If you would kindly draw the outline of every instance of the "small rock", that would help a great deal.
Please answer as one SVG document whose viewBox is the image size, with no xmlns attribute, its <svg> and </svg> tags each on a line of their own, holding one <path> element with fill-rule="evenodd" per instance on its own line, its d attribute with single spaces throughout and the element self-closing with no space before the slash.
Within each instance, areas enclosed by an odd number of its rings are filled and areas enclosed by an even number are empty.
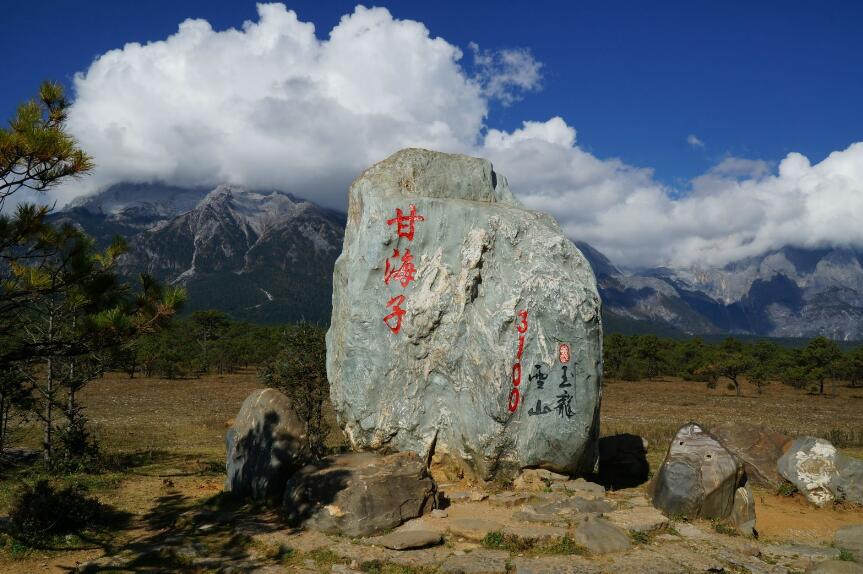
<svg viewBox="0 0 863 574">
<path fill-rule="evenodd" d="M 587 495 L 591 495 L 594 497 L 601 498 L 605 496 L 606 490 L 604 487 L 598 484 L 587 481 L 582 478 L 579 478 L 574 480 L 569 480 L 562 483 L 565 490 L 582 496 Z"/>
<path fill-rule="evenodd" d="M 500 523 L 484 519 L 474 518 L 458 518 L 450 521 L 449 528 L 453 535 L 469 540 L 475 541 L 479 541 L 483 540 L 488 532 L 502 531 L 503 527 Z"/>
<path fill-rule="evenodd" d="M 600 514 L 614 510 L 608 502 L 601 500 L 589 500 L 578 497 L 572 497 L 550 503 L 535 505 L 523 505 L 521 511 L 513 513 L 513 517 L 519 520 L 534 522 L 550 522 L 573 521 L 581 519 L 584 514 Z"/>
<path fill-rule="evenodd" d="M 858 524 L 841 527 L 836 533 L 833 540 L 835 547 L 850 551 L 858 562 L 863 562 L 863 524 Z"/>
<path fill-rule="evenodd" d="M 452 492 L 444 492 L 443 494 L 449 501 L 454 502 L 463 502 L 470 501 L 473 493 L 469 491 L 454 491 Z"/>
<path fill-rule="evenodd" d="M 470 495 L 469 500 L 472 502 L 480 502 L 488 498 L 488 494 L 483 492 L 472 492 Z"/>
<path fill-rule="evenodd" d="M 543 469 L 524 469 L 513 483 L 513 487 L 518 490 L 543 490 L 549 483 L 569 481 L 569 476 L 556 473 Z"/>
<path fill-rule="evenodd" d="M 489 503 L 493 506 L 496 506 L 510 508 L 521 505 L 529 501 L 530 496 L 525 494 L 508 491 L 506 492 L 493 495 L 488 498 Z"/>
<path fill-rule="evenodd" d="M 372 539 L 374 543 L 379 544 L 387 548 L 395 550 L 405 550 L 423 548 L 436 545 L 442 543 L 442 535 L 438 532 L 427 530 L 403 530 Z"/>
<path fill-rule="evenodd" d="M 448 517 L 448 513 L 446 510 L 440 509 L 435 509 L 431 511 L 430 516 L 434 518 L 446 518 Z"/>
<path fill-rule="evenodd" d="M 830 560 L 818 564 L 806 572 L 812 574 L 863 574 L 863 565 L 848 561 Z"/>
<path fill-rule="evenodd" d="M 767 556 L 780 559 L 788 566 L 794 569 L 804 570 L 820 562 L 838 559 L 840 554 L 839 550 L 835 548 L 811 546 L 802 544 L 789 544 L 775 545 L 765 544 L 761 546 L 761 553 Z"/>
<path fill-rule="evenodd" d="M 503 531 L 504 534 L 515 537 L 521 540 L 529 541 L 533 543 L 550 541 L 563 538 L 568 533 L 565 528 L 541 525 L 532 525 L 528 526 L 520 525 L 515 525 L 511 526 L 506 526 Z"/>
<path fill-rule="evenodd" d="M 756 519 L 755 510 L 755 500 L 751 490 L 746 486 L 738 488 L 735 494 L 734 502 L 732 512 L 730 516 L 730 521 L 741 535 L 752 537 L 757 535 L 755 528 Z"/>
<path fill-rule="evenodd" d="M 640 506 L 629 509 L 611 511 L 604 515 L 609 521 L 625 530 L 639 532 L 650 532 L 664 528 L 670 523 L 669 519 L 656 509 L 651 507 L 644 507 Z"/>
<path fill-rule="evenodd" d="M 507 561 L 509 557 L 509 553 L 505 551 L 489 550 L 479 549 L 463 555 L 454 555 L 446 559 L 440 567 L 440 572 L 447 574 L 506 574 L 507 570 Z"/>
<path fill-rule="evenodd" d="M 513 574 L 592 574 L 600 571 L 598 566 L 593 565 L 586 559 L 576 556 L 543 556 L 545 557 L 529 558 L 519 557 L 512 560 Z"/>
<path fill-rule="evenodd" d="M 618 552 L 628 550 L 631 546 L 629 537 L 624 530 L 602 518 L 589 516 L 577 525 L 573 532 L 573 538 L 576 543 L 588 549 L 591 553 L 600 554 Z"/>
<path fill-rule="evenodd" d="M 690 540 L 705 540 L 709 538 L 709 535 L 701 529 L 691 523 L 681 522 L 674 525 L 675 529 L 681 537 Z"/>
</svg>

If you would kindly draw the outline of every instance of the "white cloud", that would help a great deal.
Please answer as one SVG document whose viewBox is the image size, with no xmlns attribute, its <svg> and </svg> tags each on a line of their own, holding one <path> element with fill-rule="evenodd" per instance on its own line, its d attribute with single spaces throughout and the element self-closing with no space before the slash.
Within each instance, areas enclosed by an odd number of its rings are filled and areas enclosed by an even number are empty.
<svg viewBox="0 0 863 574">
<path fill-rule="evenodd" d="M 705 146 L 704 142 L 695 135 L 691 134 L 687 136 L 686 141 L 691 147 L 696 148 L 704 148 Z"/>
<path fill-rule="evenodd" d="M 650 170 L 634 168 L 616 160 L 600 160 L 575 145 L 574 131 L 556 117 L 543 124 L 527 121 L 523 128 L 510 133 L 489 130 L 485 149 L 523 201 L 531 207 L 553 213 L 570 237 L 590 242 L 616 261 L 626 265 L 720 265 L 787 245 L 806 247 L 863 245 L 863 142 L 858 142 L 812 166 L 802 154 L 792 153 L 782 160 L 774 173 L 766 162 L 729 157 L 692 183 L 692 189 L 685 194 L 656 182 Z M 562 137 L 568 128 L 573 137 Z"/>
<path fill-rule="evenodd" d="M 505 107 L 521 99 L 524 92 L 540 90 L 542 78 L 541 70 L 542 64 L 534 58 L 531 52 L 526 49 L 505 49 L 494 52 L 481 49 L 477 44 L 472 42 L 469 47 L 473 53 L 473 62 L 477 71 L 476 76 L 482 85 L 484 94 L 491 98 L 499 100 Z"/>
<path fill-rule="evenodd" d="M 650 169 L 634 167 L 616 159 L 600 159 L 578 146 L 575 129 L 558 116 L 544 122 L 528 121 L 513 131 L 485 128 L 491 100 L 507 104 L 541 85 L 541 65 L 525 50 L 486 51 L 472 45 L 473 68 L 463 68 L 460 48 L 432 35 L 421 22 L 394 19 L 386 9 L 360 7 L 342 18 L 323 41 L 316 37 L 314 27 L 280 4 L 259 5 L 259 19 L 232 30 L 216 31 L 204 20 L 188 20 L 168 39 L 143 45 L 131 44 L 104 54 L 75 79 L 76 98 L 69 117 L 69 128 L 98 163 L 95 175 L 61 191 L 60 200 L 119 181 L 160 180 L 182 185 L 213 185 L 224 182 L 284 189 L 331 207 L 344 208 L 347 185 L 362 169 L 402 147 L 417 146 L 489 157 L 527 205 L 553 213 L 571 238 L 589 241 L 619 263 L 634 265 L 720 263 L 785 245 L 863 244 L 863 143 L 855 144 L 815 165 L 799 154 L 788 154 L 775 171 L 765 162 L 729 157 L 690 184 L 692 189 L 674 190 L 656 181 Z"/>
</svg>

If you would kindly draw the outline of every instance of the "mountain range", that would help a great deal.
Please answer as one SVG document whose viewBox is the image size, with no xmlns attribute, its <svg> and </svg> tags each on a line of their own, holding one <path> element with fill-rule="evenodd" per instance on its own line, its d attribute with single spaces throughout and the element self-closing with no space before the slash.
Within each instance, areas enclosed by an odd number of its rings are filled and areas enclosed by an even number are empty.
<svg viewBox="0 0 863 574">
<path fill-rule="evenodd" d="M 158 184 L 117 184 L 98 194 L 78 199 L 51 217 L 78 225 L 104 246 L 117 234 L 127 238 L 130 251 L 121 259 L 121 272 L 129 276 L 145 271 L 164 281 L 187 286 L 190 309 L 216 308 L 240 319 L 268 323 L 304 320 L 325 323 L 329 321 L 333 265 L 341 250 L 346 215 L 278 190 L 250 190 L 223 184 L 214 189 L 178 187 Z M 622 269 L 592 246 L 583 242 L 575 242 L 593 266 L 602 298 L 607 331 L 649 332 L 668 335 L 710 335 L 731 334 L 779 337 L 807 337 L 822 335 L 839 340 L 863 340 L 863 252 L 837 248 L 803 249 L 790 246 L 719 267 Z"/>
</svg>

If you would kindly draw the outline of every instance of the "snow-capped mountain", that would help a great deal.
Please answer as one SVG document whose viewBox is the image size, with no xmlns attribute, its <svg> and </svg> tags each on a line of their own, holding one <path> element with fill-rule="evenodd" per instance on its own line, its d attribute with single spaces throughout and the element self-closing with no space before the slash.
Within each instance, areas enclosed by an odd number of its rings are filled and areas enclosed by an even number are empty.
<svg viewBox="0 0 863 574">
<path fill-rule="evenodd" d="M 126 236 L 130 249 L 122 262 L 122 271 L 130 277 L 144 270 L 165 281 L 186 286 L 190 294 L 190 309 L 219 308 L 239 318 L 269 322 L 309 320 L 327 323 L 330 315 L 332 270 L 342 244 L 346 216 L 277 190 L 251 190 L 225 185 L 209 190 L 150 184 L 118 184 L 97 195 L 78 200 L 53 217 L 79 225 L 104 245 L 115 235 Z M 622 328 L 669 334 L 744 334 L 784 337 L 826 336 L 841 340 L 863 340 L 863 252 L 847 249 L 803 249 L 788 247 L 718 268 L 658 268 L 636 271 L 621 269 L 588 243 L 577 243 L 596 271 L 609 332 Z"/>
<path fill-rule="evenodd" d="M 787 247 L 718 268 L 660 268 L 628 273 L 616 267 L 602 254 L 586 244 L 580 244 L 581 249 L 594 266 L 606 312 L 615 317 L 666 324 L 688 334 L 707 334 L 730 333 L 780 337 L 808 337 L 821 335 L 840 340 L 863 340 L 863 253 L 849 249 L 804 249 Z"/>
<path fill-rule="evenodd" d="M 251 190 L 224 185 L 207 192 L 159 186 L 136 186 L 115 186 L 103 193 L 76 203 L 57 215 L 57 219 L 72 220 L 105 244 L 116 233 L 127 237 L 129 251 L 121 260 L 120 270 L 129 277 L 145 271 L 168 283 L 185 285 L 189 292 L 190 309 L 214 308 L 223 310 L 238 318 L 268 322 L 305 320 L 324 322 L 329 321 L 333 264 L 341 251 L 345 216 L 278 190 Z"/>
</svg>

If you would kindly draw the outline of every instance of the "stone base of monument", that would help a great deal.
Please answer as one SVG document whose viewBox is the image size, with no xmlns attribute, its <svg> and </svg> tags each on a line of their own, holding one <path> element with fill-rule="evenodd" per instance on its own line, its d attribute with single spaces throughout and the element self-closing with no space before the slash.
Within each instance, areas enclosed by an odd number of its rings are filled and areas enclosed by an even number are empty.
<svg viewBox="0 0 863 574">
<path fill-rule="evenodd" d="M 400 453 L 389 455 L 379 455 L 371 453 L 351 453 L 328 457 L 305 467 L 292 476 L 285 487 L 283 511 L 289 524 L 330 533 L 352 536 L 367 536 L 384 532 L 434 509 L 436 489 L 435 483 L 428 475 L 425 464 L 415 453 Z"/>
</svg>

